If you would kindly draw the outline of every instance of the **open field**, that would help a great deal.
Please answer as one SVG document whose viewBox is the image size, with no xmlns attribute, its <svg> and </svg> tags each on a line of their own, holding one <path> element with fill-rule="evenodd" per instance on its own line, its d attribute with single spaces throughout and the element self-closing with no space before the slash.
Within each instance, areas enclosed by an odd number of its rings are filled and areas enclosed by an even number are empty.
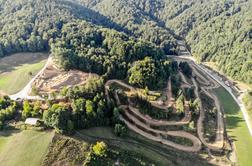
<svg viewBox="0 0 252 166">
<path fill-rule="evenodd" d="M 84 139 L 80 138 L 81 134 L 76 137 L 72 137 L 56 134 L 55 135 L 42 164 L 42 166 L 47 166 L 51 165 L 56 166 L 56 165 L 60 166 L 62 165 L 66 166 L 71 165 L 71 166 L 92 165 L 97 166 L 104 165 L 115 165 L 116 162 L 119 161 L 121 165 L 135 165 L 142 166 L 151 165 L 155 163 L 155 162 L 151 160 L 147 157 L 142 156 L 142 154 L 137 153 L 131 150 L 123 149 L 113 146 L 109 145 L 107 146 L 106 157 L 89 157 L 96 155 L 91 150 L 93 145 L 95 144 L 97 140 L 93 139 L 92 140 Z M 102 139 L 98 141 L 104 141 Z"/>
<path fill-rule="evenodd" d="M 11 166 L 38 166 L 40 165 L 52 139 L 53 138 L 54 132 L 41 132 L 29 130 L 23 131 L 14 130 L 12 131 L 6 131 L 0 132 L 0 159 L 1 163 L 0 165 Z"/>
<path fill-rule="evenodd" d="M 252 148 L 252 138 L 246 125 L 246 123 L 243 118 L 242 112 L 240 111 L 239 107 L 227 91 L 223 88 L 219 88 L 215 90 L 215 91 L 225 111 L 226 119 L 226 126 L 228 134 L 234 141 L 239 164 L 242 166 L 252 165 L 251 155 L 250 151 Z"/>
<path fill-rule="evenodd" d="M 45 65 L 48 54 L 44 53 L 19 53 L 0 59 L 0 93 L 5 94 L 13 94 L 19 91 L 30 81 L 32 77 L 38 73 L 43 67 Z"/>
<path fill-rule="evenodd" d="M 112 128 L 106 127 L 95 127 L 97 128 L 93 128 L 79 131 L 75 136 L 76 137 L 80 137 L 85 140 L 94 141 L 99 140 L 103 140 L 111 146 L 112 146 L 118 147 L 125 150 L 133 151 L 142 155 L 152 160 L 157 162 L 157 165 L 190 165 L 191 161 L 194 161 L 194 165 L 211 165 L 202 159 L 196 154 L 190 153 L 186 153 L 181 151 L 177 151 L 173 149 L 155 142 L 147 139 L 141 136 L 140 135 L 130 131 L 125 138 L 116 137 L 113 132 Z"/>
</svg>

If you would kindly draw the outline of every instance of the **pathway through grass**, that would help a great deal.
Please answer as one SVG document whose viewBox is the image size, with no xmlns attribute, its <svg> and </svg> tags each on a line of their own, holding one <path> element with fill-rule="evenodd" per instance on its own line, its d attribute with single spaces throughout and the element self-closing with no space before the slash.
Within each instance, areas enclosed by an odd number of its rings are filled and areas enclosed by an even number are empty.
<svg viewBox="0 0 252 166">
<path fill-rule="evenodd" d="M 223 88 L 222 87 L 215 90 L 215 91 L 225 111 L 226 119 L 226 126 L 228 134 L 234 141 L 236 148 L 236 153 L 239 161 L 238 161 L 240 166 L 247 166 L 252 165 L 251 155 L 252 145 L 252 138 L 246 125 L 246 123 L 241 112 L 239 107 L 228 92 Z"/>
</svg>

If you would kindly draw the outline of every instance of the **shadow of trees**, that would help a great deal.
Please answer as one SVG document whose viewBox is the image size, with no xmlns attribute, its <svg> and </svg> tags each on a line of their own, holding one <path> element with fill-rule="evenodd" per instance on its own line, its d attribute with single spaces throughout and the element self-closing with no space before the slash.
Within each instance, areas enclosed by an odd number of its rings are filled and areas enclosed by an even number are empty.
<svg viewBox="0 0 252 166">
<path fill-rule="evenodd" d="M 122 31 L 127 33 L 131 32 L 129 30 L 121 26 L 113 21 L 109 18 L 101 14 L 100 13 L 86 7 L 79 3 L 74 2 L 67 0 L 63 0 L 65 1 L 60 1 L 59 3 L 69 10 L 75 17 L 86 21 L 96 25 L 102 26 L 107 28 L 116 29 L 114 30 Z"/>
<path fill-rule="evenodd" d="M 18 53 L 20 54 L 15 54 L 11 56 L 4 57 L 3 59 L 0 59 L 0 74 L 6 72 L 10 72 L 14 70 L 15 70 L 16 67 L 19 67 L 25 64 L 35 64 L 41 62 L 41 61 L 46 59 L 46 55 L 45 54 L 35 53 Z M 26 56 L 28 57 L 23 57 Z M 21 54 L 23 55 L 20 55 Z"/>
</svg>

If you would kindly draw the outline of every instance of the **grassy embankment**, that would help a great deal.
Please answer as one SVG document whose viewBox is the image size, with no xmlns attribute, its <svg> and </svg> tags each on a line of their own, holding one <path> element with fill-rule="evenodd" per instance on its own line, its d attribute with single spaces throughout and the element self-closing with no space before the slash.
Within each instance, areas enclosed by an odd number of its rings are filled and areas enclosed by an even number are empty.
<svg viewBox="0 0 252 166">
<path fill-rule="evenodd" d="M 42 132 L 30 130 L 21 131 L 17 130 L 9 130 L 7 131 L 1 131 L 0 134 L 0 159 L 1 163 L 0 165 L 13 166 L 26 166 L 30 165 L 35 166 L 39 166 L 41 163 L 46 153 L 54 134 L 54 132 Z"/>
<path fill-rule="evenodd" d="M 82 136 L 77 133 L 78 136 L 72 137 L 56 134 L 50 146 L 42 164 L 42 166 L 55 165 L 86 165 L 95 166 L 115 165 L 116 162 L 120 162 L 120 165 L 135 165 L 142 166 L 151 165 L 155 163 L 152 161 L 147 157 L 145 157 L 133 151 L 130 151 L 109 145 L 107 146 L 106 155 L 104 156 L 97 156 L 92 150 L 92 146 L 97 143 L 95 139 L 88 140 L 86 139 L 82 139 Z"/>
<path fill-rule="evenodd" d="M 13 94 L 21 90 L 32 78 L 34 76 L 42 69 L 46 62 L 47 57 L 48 59 L 48 54 L 42 53 L 19 53 L 21 54 L 16 54 L 0 59 L 0 93 L 7 94 Z"/>
<path fill-rule="evenodd" d="M 251 119 L 250 123 L 252 128 L 252 91 L 250 91 L 244 94 L 242 99 L 248 113 L 250 117 L 250 121 Z"/>
<path fill-rule="evenodd" d="M 210 165 L 205 161 L 200 158 L 197 154 L 192 154 L 180 151 L 178 151 L 174 149 L 149 140 L 141 136 L 140 135 L 130 131 L 125 138 L 121 138 L 117 137 L 113 134 L 113 129 L 108 127 L 100 127 L 96 128 L 93 128 L 79 131 L 79 135 L 78 132 L 75 137 L 80 137 L 81 134 L 81 139 L 85 140 L 86 141 L 92 141 L 94 142 L 98 140 L 99 141 L 103 140 L 104 141 L 110 146 L 116 147 L 122 149 L 134 152 L 143 155 L 143 157 L 146 157 L 151 160 L 156 162 L 156 165 L 164 166 L 169 165 L 190 165 L 192 160 L 193 162 L 194 160 L 194 165 Z"/>
<path fill-rule="evenodd" d="M 239 165 L 242 166 L 252 165 L 251 155 L 252 143 L 252 137 L 250 134 L 245 121 L 239 107 L 228 92 L 223 88 L 219 88 L 215 90 L 215 91 L 225 111 L 226 119 L 226 126 L 228 134 L 234 141 L 236 149 L 236 153 L 238 158 Z"/>
</svg>

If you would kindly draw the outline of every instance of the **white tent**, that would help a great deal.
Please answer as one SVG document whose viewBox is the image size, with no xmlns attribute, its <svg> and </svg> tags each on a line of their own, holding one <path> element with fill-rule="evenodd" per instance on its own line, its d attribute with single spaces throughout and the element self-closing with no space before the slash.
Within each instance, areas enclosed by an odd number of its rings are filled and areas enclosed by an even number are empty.
<svg viewBox="0 0 252 166">
<path fill-rule="evenodd" d="M 36 125 L 39 120 L 38 118 L 28 118 L 25 120 L 25 124 L 32 125 Z"/>
</svg>

